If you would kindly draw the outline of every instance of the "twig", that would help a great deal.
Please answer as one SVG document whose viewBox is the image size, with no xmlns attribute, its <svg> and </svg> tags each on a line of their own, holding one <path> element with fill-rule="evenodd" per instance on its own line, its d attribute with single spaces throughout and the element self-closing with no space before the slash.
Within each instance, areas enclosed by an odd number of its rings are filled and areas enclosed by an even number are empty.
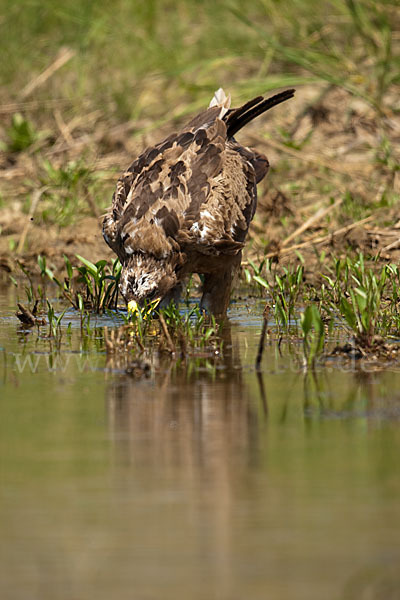
<svg viewBox="0 0 400 600">
<path fill-rule="evenodd" d="M 16 167 L 14 168 L 9 168 L 6 170 L 0 172 L 0 179 L 10 180 L 14 180 L 25 175 L 26 175 L 26 171 L 22 168 Z"/>
<path fill-rule="evenodd" d="M 289 241 L 293 240 L 294 238 L 298 236 L 313 225 L 316 222 L 320 220 L 339 206 L 342 202 L 342 197 L 333 204 L 325 208 L 321 208 L 313 215 L 285 239 L 282 243 L 282 247 L 287 245 Z"/>
<path fill-rule="evenodd" d="M 78 127 L 84 124 L 86 129 L 98 120 L 98 118 L 103 114 L 101 110 L 96 110 L 87 114 L 76 116 L 66 123 L 62 120 L 65 126 L 68 133 L 67 133 L 68 140 L 65 136 L 59 125 L 61 136 L 57 139 L 54 145 L 57 149 L 62 145 L 65 149 L 65 143 L 66 141 L 68 146 L 75 145 L 75 140 L 72 136 L 73 131 Z M 57 116 L 55 112 L 54 114 L 57 121 Z M 57 113 L 61 116 L 59 109 Z"/>
<path fill-rule="evenodd" d="M 64 143 L 61 144 L 57 147 L 53 148 L 47 152 L 47 156 L 57 154 L 64 151 L 73 149 L 78 150 L 83 147 L 97 143 L 103 138 L 104 134 L 104 130 L 102 129 L 97 131 L 92 135 L 84 134 L 78 138 L 75 138 L 72 146 L 68 147 L 68 145 Z M 130 121 L 114 127 L 109 130 L 108 134 L 111 136 L 120 130 L 125 131 L 128 133 L 132 131 L 135 125 L 133 121 Z"/>
<path fill-rule="evenodd" d="M 135 335 L 135 340 L 139 347 L 142 353 L 145 351 L 145 348 L 140 339 L 138 335 Z"/>
<path fill-rule="evenodd" d="M 176 350 L 170 335 L 164 318 L 162 314 L 160 312 L 159 314 L 159 318 L 164 335 L 167 341 L 168 348 L 171 353 L 171 354 L 175 354 Z"/>
<path fill-rule="evenodd" d="M 399 238 L 395 240 L 395 241 L 381 249 L 380 248 L 380 252 L 384 252 L 397 248 L 400 244 L 400 238 Z"/>
<path fill-rule="evenodd" d="M 261 362 L 264 349 L 265 339 L 267 328 L 268 322 L 267 317 L 269 309 L 266 304 L 263 313 L 263 323 L 258 349 L 256 360 L 256 370 L 259 371 L 260 369 Z"/>
<path fill-rule="evenodd" d="M 24 324 L 29 326 L 40 325 L 45 325 L 46 323 L 45 319 L 37 317 L 37 310 L 38 300 L 36 300 L 35 304 L 32 311 L 28 308 L 23 306 L 22 304 L 18 302 L 17 305 L 21 312 L 17 312 L 15 313 L 18 319 Z"/>
<path fill-rule="evenodd" d="M 17 305 L 20 311 L 20 313 L 17 312 L 16 315 L 20 321 L 27 325 L 32 326 L 36 325 L 35 324 L 36 319 L 32 312 L 31 312 L 29 308 L 24 307 L 21 303 L 18 302 Z"/>
<path fill-rule="evenodd" d="M 0 114 L 7 114 L 17 112 L 23 110 L 33 110 L 39 108 L 51 107 L 63 105 L 67 103 L 67 99 L 52 99 L 48 100 L 35 100 L 23 102 L 15 102 L 4 104 L 0 107 Z"/>
<path fill-rule="evenodd" d="M 74 144 L 74 140 L 72 136 L 69 128 L 64 121 L 62 117 L 61 113 L 59 109 L 55 109 L 54 112 L 54 116 L 58 127 L 66 143 L 70 146 Z"/>
<path fill-rule="evenodd" d="M 69 48 L 63 48 L 55 60 L 38 76 L 27 84 L 23 89 L 20 94 L 20 98 L 23 100 L 27 98 L 36 88 L 44 84 L 52 75 L 69 61 L 75 55 L 75 51 Z"/>
<path fill-rule="evenodd" d="M 290 246 L 289 248 L 284 248 L 280 251 L 278 250 L 269 253 L 265 255 L 265 258 L 271 258 L 276 256 L 288 254 L 297 249 L 302 248 L 313 245 L 323 243 L 339 235 L 346 233 L 356 227 L 363 224 L 368 222 L 374 219 L 376 215 L 372 215 L 368 217 L 337 230 L 325 236 L 317 238 L 313 238 L 304 242 Z"/>
</svg>

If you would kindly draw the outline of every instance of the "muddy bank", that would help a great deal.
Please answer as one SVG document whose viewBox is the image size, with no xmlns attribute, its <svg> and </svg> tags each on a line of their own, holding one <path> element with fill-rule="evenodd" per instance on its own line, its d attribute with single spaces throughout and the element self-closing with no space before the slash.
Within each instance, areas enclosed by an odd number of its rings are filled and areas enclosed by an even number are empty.
<svg viewBox="0 0 400 600">
<path fill-rule="evenodd" d="M 89 258 L 93 262 L 103 259 L 111 260 L 116 257 L 105 243 L 101 231 L 101 219 L 93 217 L 87 217 L 68 227 L 60 228 L 55 225 L 47 226 L 41 224 L 29 223 L 28 216 L 20 215 L 7 232 L 0 237 L 0 269 L 5 273 L 19 273 L 19 262 L 29 269 L 34 273 L 39 273 L 37 261 L 38 255 L 45 256 L 51 269 L 58 273 L 65 269 L 64 254 L 75 266 L 79 262 L 76 258 L 76 254 Z M 18 232 L 29 224 L 27 237 L 29 241 L 28 248 L 19 254 L 12 246 L 14 241 L 18 239 Z"/>
<path fill-rule="evenodd" d="M 247 265 L 249 260 L 259 263 L 264 257 L 270 258 L 276 265 L 278 272 L 280 267 L 299 262 L 299 252 L 303 258 L 305 266 L 304 274 L 307 281 L 316 286 L 320 281 L 320 274 L 325 272 L 325 265 L 332 266 L 331 259 L 361 253 L 377 265 L 390 262 L 396 263 L 400 262 L 400 222 L 387 228 L 374 226 L 372 218 L 365 218 L 367 222 L 352 224 L 342 227 L 332 224 L 332 231 L 327 233 L 327 228 L 314 226 L 312 233 L 306 232 L 298 243 L 289 245 L 282 244 L 284 233 L 282 225 L 271 217 L 264 233 L 266 240 L 265 253 L 258 249 L 260 230 L 256 226 L 251 228 L 248 243 L 244 253 L 243 266 Z M 104 242 L 101 230 L 101 218 L 85 217 L 70 226 L 61 228 L 56 225 L 37 224 L 26 215 L 20 214 L 7 224 L 0 212 L 0 223 L 3 223 L 0 239 L 0 270 L 3 279 L 9 273 L 18 274 L 21 263 L 34 274 L 39 272 L 37 261 L 39 255 L 46 256 L 49 267 L 56 273 L 62 273 L 65 267 L 64 254 L 74 266 L 80 262 L 75 257 L 78 254 L 95 262 L 102 259 L 112 260 L 116 256 Z M 25 243 L 27 248 L 18 253 L 18 246 L 21 234 L 26 230 Z"/>
<path fill-rule="evenodd" d="M 398 262 L 400 258 L 400 223 L 398 219 L 400 192 L 399 162 L 400 118 L 397 114 L 380 114 L 366 102 L 339 88 L 320 85 L 298 87 L 294 101 L 283 111 L 275 111 L 249 126 L 241 135 L 241 142 L 256 148 L 268 156 L 271 166 L 269 175 L 259 186 L 258 208 L 252 224 L 244 258 L 259 261 L 266 256 L 282 265 L 298 260 L 298 252 L 305 258 L 306 276 L 313 277 L 322 267 L 321 258 L 362 252 L 367 256 L 386 262 Z M 34 109 L 24 111 L 24 119 L 34 124 L 39 120 L 49 133 L 34 145 L 18 152 L 1 152 L 0 160 L 0 269 L 15 272 L 17 260 L 34 269 L 38 254 L 46 255 L 53 270 L 63 267 L 63 253 L 73 262 L 76 253 L 94 261 L 113 256 L 101 237 L 101 215 L 109 205 L 117 177 L 145 147 L 160 140 L 179 127 L 179 123 L 164 124 L 161 128 L 151 127 L 151 121 L 142 125 L 146 132 L 139 135 L 133 123 L 109 123 L 100 111 L 86 119 L 82 118 L 67 140 L 62 135 L 51 111 L 47 114 Z M 0 129 L 7 131 L 11 115 L 3 114 L 0 118 Z"/>
</svg>

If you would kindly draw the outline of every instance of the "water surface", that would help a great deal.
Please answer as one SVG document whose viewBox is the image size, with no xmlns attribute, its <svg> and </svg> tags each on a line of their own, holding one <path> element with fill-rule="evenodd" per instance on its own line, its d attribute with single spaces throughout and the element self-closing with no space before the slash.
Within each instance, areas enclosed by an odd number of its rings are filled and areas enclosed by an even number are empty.
<svg viewBox="0 0 400 600">
<path fill-rule="evenodd" d="M 150 376 L 138 380 L 118 370 L 107 369 L 100 328 L 88 341 L 81 338 L 78 320 L 72 313 L 65 318 L 73 322 L 71 336 L 64 335 L 61 354 L 34 332 L 23 333 L 15 316 L 13 291 L 3 292 L 0 303 L 1 328 L 0 438 L 1 518 L 0 598 L 7 600 L 135 599 L 253 600 L 400 599 L 400 476 L 400 374 L 393 368 L 383 372 L 356 372 L 335 367 L 306 375 L 284 346 L 280 356 L 275 344 L 267 344 L 260 376 L 254 370 L 263 307 L 254 301 L 232 305 L 222 360 L 207 359 L 178 367 L 165 358 L 153 357 Z"/>
</svg>

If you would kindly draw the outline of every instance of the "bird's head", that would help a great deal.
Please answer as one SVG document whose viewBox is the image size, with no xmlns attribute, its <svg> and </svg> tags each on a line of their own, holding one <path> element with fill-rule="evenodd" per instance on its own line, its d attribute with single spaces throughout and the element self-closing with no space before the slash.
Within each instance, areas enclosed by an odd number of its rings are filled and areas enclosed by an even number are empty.
<svg viewBox="0 0 400 600">
<path fill-rule="evenodd" d="M 136 306 L 143 306 L 146 300 L 153 302 L 164 297 L 177 283 L 177 278 L 173 264 L 167 260 L 161 260 L 151 256 L 147 256 L 140 254 L 135 254 L 122 268 L 119 286 L 122 295 L 129 308 L 133 308 Z"/>
</svg>

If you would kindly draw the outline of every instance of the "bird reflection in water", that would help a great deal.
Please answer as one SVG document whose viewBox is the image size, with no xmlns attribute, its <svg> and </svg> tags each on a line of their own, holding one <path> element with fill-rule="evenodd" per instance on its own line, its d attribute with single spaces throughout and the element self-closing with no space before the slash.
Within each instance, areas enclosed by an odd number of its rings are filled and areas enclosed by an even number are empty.
<svg viewBox="0 0 400 600">
<path fill-rule="evenodd" d="M 134 460 L 129 449 L 133 443 L 137 451 L 137 436 L 146 437 L 146 453 L 154 453 L 158 460 L 166 461 L 177 460 L 195 464 L 220 462 L 222 467 L 233 451 L 246 447 L 253 455 L 257 442 L 259 415 L 265 416 L 267 408 L 264 386 L 260 384 L 261 403 L 244 382 L 238 342 L 232 338 L 231 326 L 227 322 L 220 333 L 223 343 L 221 356 L 189 359 L 177 362 L 166 356 L 154 357 L 151 369 L 146 361 L 132 363 L 128 368 L 130 375 L 121 375 L 114 379 L 107 392 L 108 415 L 112 434 L 118 442 L 119 449 L 127 460 Z"/>
<path fill-rule="evenodd" d="M 193 553 L 201 555 L 207 547 L 212 557 L 210 568 L 219 581 L 220 589 L 228 590 L 232 582 L 233 522 L 237 517 L 235 495 L 238 484 L 259 460 L 260 423 L 265 421 L 262 406 L 253 390 L 249 389 L 244 380 L 237 339 L 232 339 L 231 327 L 226 324 L 221 334 L 223 338 L 223 352 L 221 358 L 189 360 L 179 366 L 168 358 L 156 360 L 150 377 L 143 376 L 139 379 L 124 374 L 110 384 L 107 394 L 109 424 L 116 451 L 115 459 L 120 475 L 118 484 L 123 485 L 127 495 L 139 486 L 145 486 L 146 492 L 156 504 L 159 497 L 175 498 L 177 504 L 169 507 L 170 527 L 179 541 L 183 522 L 189 518 Z M 157 530 L 164 527 L 165 506 L 163 504 L 152 526 Z"/>
</svg>

